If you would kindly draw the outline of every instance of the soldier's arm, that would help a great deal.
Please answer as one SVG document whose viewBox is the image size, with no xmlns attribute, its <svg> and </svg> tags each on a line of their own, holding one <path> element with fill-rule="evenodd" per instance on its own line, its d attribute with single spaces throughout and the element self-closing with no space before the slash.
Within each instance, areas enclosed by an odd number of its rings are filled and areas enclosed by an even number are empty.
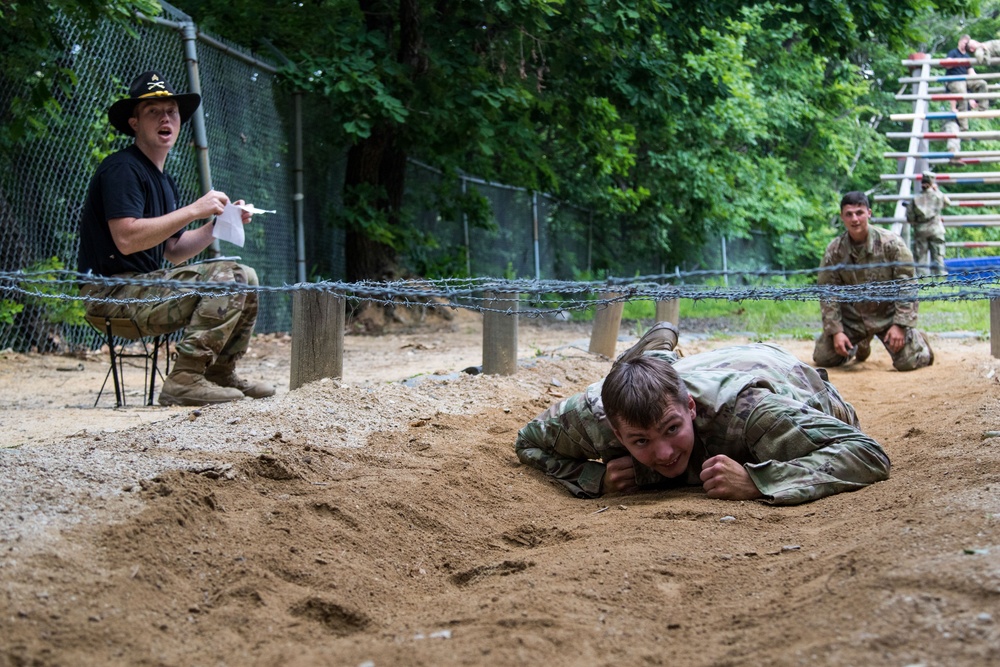
<svg viewBox="0 0 1000 667">
<path fill-rule="evenodd" d="M 590 498 L 602 495 L 601 485 L 607 467 L 599 459 L 603 456 L 596 445 L 604 443 L 594 443 L 584 434 L 567 428 L 562 420 L 550 409 L 528 424 L 519 431 L 514 447 L 519 460 L 553 477 L 577 497 Z"/>
<path fill-rule="evenodd" d="M 753 410 L 747 422 L 746 437 L 748 447 L 759 463 L 745 464 L 749 475 L 766 500 L 774 504 L 798 504 L 841 492 L 856 490 L 889 477 L 890 461 L 879 443 L 855 427 L 788 397 L 769 393 Z"/>
</svg>

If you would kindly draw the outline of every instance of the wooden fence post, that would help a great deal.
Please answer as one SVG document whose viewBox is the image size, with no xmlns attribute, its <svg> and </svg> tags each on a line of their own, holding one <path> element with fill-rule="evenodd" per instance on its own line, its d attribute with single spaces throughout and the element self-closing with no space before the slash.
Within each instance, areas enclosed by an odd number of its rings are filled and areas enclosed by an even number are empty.
<svg viewBox="0 0 1000 667">
<path fill-rule="evenodd" d="M 518 325 L 519 293 L 498 295 L 488 293 L 484 302 L 484 307 L 502 310 L 509 310 L 512 314 L 487 311 L 483 313 L 483 365 L 482 370 L 483 374 L 512 375 L 517 372 Z"/>
<path fill-rule="evenodd" d="M 679 299 L 672 299 L 664 301 L 655 301 L 655 321 L 658 322 L 664 321 L 672 323 L 679 328 Z"/>
<path fill-rule="evenodd" d="M 1000 299 L 990 299 L 990 345 L 991 355 L 995 358 L 1000 358 Z"/>
<path fill-rule="evenodd" d="M 294 390 L 310 382 L 324 378 L 341 378 L 343 374 L 343 351 L 346 302 L 343 297 L 324 291 L 294 291 L 293 296 L 291 362 L 289 389 Z"/>
<path fill-rule="evenodd" d="M 589 349 L 591 353 L 601 354 L 609 358 L 614 359 L 624 305 L 623 301 L 599 305 L 595 313 L 592 334 Z M 616 293 L 602 293 L 599 298 L 606 300 L 620 296 Z"/>
</svg>

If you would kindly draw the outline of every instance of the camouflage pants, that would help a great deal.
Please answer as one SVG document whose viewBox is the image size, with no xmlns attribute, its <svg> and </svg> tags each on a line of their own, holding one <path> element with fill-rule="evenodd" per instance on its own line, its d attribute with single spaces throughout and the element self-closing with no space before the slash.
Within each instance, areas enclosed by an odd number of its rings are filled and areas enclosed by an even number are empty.
<svg viewBox="0 0 1000 667">
<path fill-rule="evenodd" d="M 149 335 L 165 334 L 184 328 L 183 339 L 175 346 L 179 355 L 197 358 L 210 364 L 216 361 L 232 362 L 240 358 L 247 349 L 257 317 L 258 299 L 255 292 L 243 292 L 231 295 L 197 295 L 139 304 L 113 303 L 117 300 L 174 296 L 178 293 L 176 288 L 124 284 L 107 286 L 85 286 L 82 292 L 96 300 L 86 302 L 87 315 L 99 317 L 132 318 L 140 330 Z M 226 260 L 219 260 L 179 266 L 146 274 L 120 274 L 115 277 L 202 283 L 232 283 L 254 285 L 259 284 L 255 271 L 250 267 Z"/>
<path fill-rule="evenodd" d="M 945 268 L 945 239 L 943 225 L 913 225 L 912 229 L 913 245 L 913 253 L 914 261 L 918 264 L 916 271 L 918 275 L 926 275 L 930 273 L 929 269 L 919 266 L 927 263 L 928 252 L 930 256 L 930 263 L 934 268 L 934 275 L 944 276 L 948 274 Z"/>
<path fill-rule="evenodd" d="M 924 333 L 912 327 L 904 327 L 905 335 L 904 345 L 899 351 L 894 353 L 886 347 L 891 357 L 894 368 L 899 371 L 907 371 L 914 370 L 928 366 L 933 362 L 933 353 Z M 813 359 L 816 365 L 822 367 L 836 367 L 844 364 L 847 360 L 836 352 L 833 345 L 833 337 L 823 332 L 816 340 L 813 355 Z M 872 334 L 862 331 L 851 330 L 845 327 L 844 332 L 850 340 L 853 347 L 864 341 L 871 343 Z M 875 334 L 885 345 L 884 337 L 889 328 Z"/>
<path fill-rule="evenodd" d="M 986 93 L 988 90 L 986 82 L 981 79 L 972 78 L 972 79 L 957 81 L 951 81 L 946 83 L 946 91 L 954 94 L 981 93 Z M 969 111 L 969 100 L 956 100 L 957 110 L 961 112 Z M 989 99 L 977 100 L 978 110 L 987 110 L 991 104 Z M 962 131 L 969 131 L 968 118 L 958 119 L 958 124 Z"/>
</svg>

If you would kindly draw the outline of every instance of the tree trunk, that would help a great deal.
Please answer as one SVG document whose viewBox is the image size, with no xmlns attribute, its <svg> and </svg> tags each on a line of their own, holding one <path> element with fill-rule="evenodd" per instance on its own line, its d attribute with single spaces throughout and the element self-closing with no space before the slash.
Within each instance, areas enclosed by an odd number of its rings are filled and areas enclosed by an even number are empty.
<svg viewBox="0 0 1000 667">
<path fill-rule="evenodd" d="M 349 151 L 345 179 L 345 204 L 359 211 L 368 208 L 373 208 L 385 215 L 386 223 L 392 230 L 398 227 L 400 209 L 405 181 L 405 155 L 393 147 L 393 129 L 383 126 L 375 129 L 370 137 L 354 145 Z M 350 225 L 345 236 L 346 272 L 345 279 L 350 282 L 366 280 L 386 280 L 395 278 L 398 274 L 396 251 L 392 246 L 371 238 L 364 228 Z M 369 196 L 373 192 L 378 192 L 376 202 L 359 202 L 358 197 Z M 401 163 L 403 168 L 398 170 L 395 163 Z"/>
<path fill-rule="evenodd" d="M 349 150 L 345 181 L 345 204 L 359 212 L 366 208 L 375 208 L 382 216 L 391 233 L 398 230 L 404 191 L 407 153 L 394 126 L 384 123 L 374 128 L 370 137 L 358 142 Z M 401 0 L 396 18 L 381 11 L 382 5 L 372 0 L 360 0 L 359 7 L 364 12 L 369 30 L 382 32 L 390 42 L 394 39 L 398 40 L 397 60 L 409 67 L 413 78 L 421 77 L 427 67 L 420 22 L 419 9 L 416 0 Z M 396 278 L 400 274 L 396 249 L 390 245 L 374 239 L 360 225 L 351 225 L 347 231 L 345 241 L 346 265 L 346 280 L 352 282 L 364 280 L 383 280 Z M 370 197 L 378 192 L 376 201 L 358 201 L 359 197 Z"/>
</svg>

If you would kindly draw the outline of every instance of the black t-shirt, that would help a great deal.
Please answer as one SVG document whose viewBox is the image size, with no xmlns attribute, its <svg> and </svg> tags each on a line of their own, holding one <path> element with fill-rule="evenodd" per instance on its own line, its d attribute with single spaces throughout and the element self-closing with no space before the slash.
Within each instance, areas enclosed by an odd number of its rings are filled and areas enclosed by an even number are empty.
<svg viewBox="0 0 1000 667">
<path fill-rule="evenodd" d="M 127 272 L 148 273 L 161 268 L 164 254 L 164 243 L 150 249 L 127 255 L 120 253 L 111 235 L 108 220 L 118 218 L 155 218 L 174 211 L 177 207 L 178 191 L 175 183 L 169 175 L 160 171 L 134 144 L 111 155 L 102 162 L 91 181 L 80 223 L 80 243 L 78 259 L 78 270 L 83 273 L 90 271 L 97 275 L 110 276 Z M 181 230 L 173 236 L 180 236 Z"/>
<path fill-rule="evenodd" d="M 970 66 L 964 65 L 947 68 L 945 71 L 945 75 L 949 76 L 962 75 L 966 75 Z M 968 53 L 962 53 L 957 47 L 948 52 L 946 57 L 949 59 L 955 59 L 968 58 L 970 57 Z"/>
</svg>

